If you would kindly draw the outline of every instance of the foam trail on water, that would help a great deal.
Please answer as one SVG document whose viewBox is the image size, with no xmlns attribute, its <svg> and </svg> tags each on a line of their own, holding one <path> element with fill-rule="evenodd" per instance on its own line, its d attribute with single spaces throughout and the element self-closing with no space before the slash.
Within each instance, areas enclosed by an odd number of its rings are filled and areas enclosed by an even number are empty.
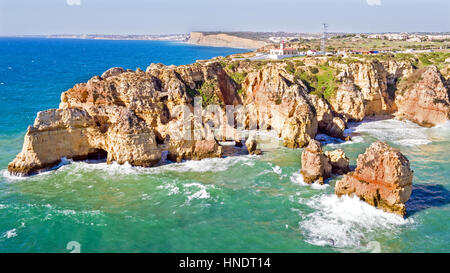
<svg viewBox="0 0 450 273">
<path fill-rule="evenodd" d="M 430 129 L 428 128 L 422 127 L 410 121 L 403 121 L 392 119 L 387 120 L 378 120 L 372 121 L 370 120 L 365 122 L 348 124 L 353 132 L 362 133 L 367 133 L 378 139 L 385 141 L 389 141 L 398 145 L 405 146 L 412 146 L 428 144 L 432 142 L 428 133 Z"/>
<path fill-rule="evenodd" d="M 290 178 L 291 182 L 303 186 L 309 186 L 314 189 L 321 190 L 326 188 L 329 187 L 329 184 L 323 184 L 323 185 L 316 183 L 309 184 L 305 182 L 304 181 L 303 175 L 299 172 L 295 173 L 293 173 Z"/>
<path fill-rule="evenodd" d="M 340 198 L 335 195 L 329 195 L 324 194 L 305 200 L 299 200 L 315 210 L 308 215 L 299 223 L 300 229 L 308 243 L 321 246 L 327 245 L 339 248 L 352 248 L 364 246 L 376 236 L 387 234 L 391 235 L 397 233 L 402 226 L 413 223 L 412 219 L 404 219 L 400 216 L 382 211 L 362 201 L 357 197 L 342 196 Z"/>
<path fill-rule="evenodd" d="M 182 173 L 187 172 L 197 172 L 201 173 L 206 172 L 218 172 L 225 171 L 229 168 L 237 164 L 241 164 L 249 166 L 253 166 L 255 164 L 253 160 L 258 157 L 253 155 L 246 155 L 244 156 L 231 156 L 223 158 L 208 158 L 200 160 L 190 160 L 179 163 L 169 163 L 165 165 L 152 167 L 149 168 L 133 166 L 128 163 L 120 164 L 116 162 L 109 164 L 105 162 L 99 163 L 91 163 L 84 161 L 74 162 L 70 160 L 63 160 L 57 169 L 53 171 L 47 171 L 39 173 L 37 176 L 44 176 L 50 175 L 55 172 L 61 172 L 68 171 L 71 175 L 78 176 L 82 175 L 83 172 L 95 170 L 105 172 L 109 175 L 113 176 L 118 175 L 158 174 L 170 171 L 178 172 Z M 12 175 L 6 170 L 4 170 L 3 175 L 8 181 L 28 179 L 36 176 L 24 177 Z"/>
</svg>

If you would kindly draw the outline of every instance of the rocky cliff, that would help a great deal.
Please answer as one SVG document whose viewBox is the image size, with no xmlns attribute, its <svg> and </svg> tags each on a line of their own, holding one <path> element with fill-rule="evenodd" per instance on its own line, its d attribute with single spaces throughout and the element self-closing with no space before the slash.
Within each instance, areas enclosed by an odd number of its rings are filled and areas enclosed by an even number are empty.
<svg viewBox="0 0 450 273">
<path fill-rule="evenodd" d="M 396 92 L 395 102 L 398 108 L 398 112 L 396 114 L 398 117 L 411 120 L 423 126 L 433 126 L 437 124 L 443 123 L 450 119 L 450 104 L 449 97 L 450 89 L 446 85 L 446 81 L 435 66 L 431 66 L 416 71 L 408 78 L 400 82 L 398 92 Z"/>
<path fill-rule="evenodd" d="M 304 147 L 320 132 L 342 139 L 347 120 L 362 120 L 366 115 L 392 114 L 397 112 L 400 117 L 427 124 L 437 124 L 448 120 L 448 82 L 435 67 L 419 71 L 409 62 L 371 60 L 354 62 L 338 62 L 322 58 L 309 58 L 302 62 L 290 60 L 269 62 L 234 61 L 229 58 L 216 58 L 188 65 L 172 66 L 152 64 L 144 71 L 113 68 L 62 93 L 59 108 L 39 112 L 33 125 L 28 128 L 22 150 L 8 166 L 10 172 L 21 175 L 28 175 L 58 164 L 62 158 L 80 159 L 106 157 L 108 162 L 129 163 L 136 166 L 154 166 L 160 159 L 163 151 L 168 151 L 168 159 L 175 161 L 222 156 L 222 148 L 218 141 L 235 140 L 237 145 L 242 145 L 242 130 L 271 130 L 284 140 L 284 145 L 293 148 Z M 195 96 L 202 98 L 200 105 L 194 101 Z M 230 115 L 228 110 L 231 106 L 234 112 Z M 403 81 L 414 83 L 401 85 Z"/>
<path fill-rule="evenodd" d="M 217 33 L 211 34 L 200 32 L 191 32 L 188 42 L 194 44 L 209 46 L 231 47 L 238 48 L 245 48 L 254 49 L 262 47 L 266 45 L 267 43 L 263 41 L 256 40 L 234 36 L 229 34 L 223 33 Z"/>
</svg>

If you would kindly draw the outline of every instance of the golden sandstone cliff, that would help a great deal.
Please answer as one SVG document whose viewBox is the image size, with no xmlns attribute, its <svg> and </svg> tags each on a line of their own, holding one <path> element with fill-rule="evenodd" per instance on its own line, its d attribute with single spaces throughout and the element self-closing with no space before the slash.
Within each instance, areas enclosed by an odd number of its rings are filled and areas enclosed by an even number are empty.
<svg viewBox="0 0 450 273">
<path fill-rule="evenodd" d="M 255 40 L 247 38 L 239 37 L 225 33 L 213 33 L 195 32 L 191 32 L 188 42 L 194 44 L 209 46 L 231 47 L 240 48 L 247 48 L 254 49 L 262 47 L 268 44 L 263 41 Z"/>
<path fill-rule="evenodd" d="M 448 121 L 450 111 L 448 75 L 444 75 L 434 66 L 418 69 L 411 62 L 394 60 L 372 60 L 345 62 L 320 58 L 306 58 L 303 62 L 291 60 L 268 62 L 239 61 L 221 58 L 197 62 L 191 65 L 171 66 L 152 64 L 144 71 L 113 68 L 62 93 L 59 108 L 39 112 L 33 125 L 27 129 L 22 150 L 8 166 L 9 172 L 19 175 L 30 175 L 57 165 L 63 157 L 76 160 L 106 157 L 107 162 L 129 163 L 134 166 L 151 167 L 159 162 L 163 151 L 168 151 L 167 158 L 172 161 L 191 160 L 222 156 L 223 150 L 220 141 L 231 140 L 240 146 L 247 135 L 241 131 L 270 130 L 282 138 L 286 147 L 295 148 L 308 147 L 302 160 L 302 172 L 308 182 L 322 181 L 334 173 L 348 173 L 348 159 L 342 151 L 322 152 L 320 144 L 313 141 L 318 132 L 343 139 L 347 121 L 360 121 L 367 116 L 393 114 L 402 119 L 408 119 L 423 125 L 431 126 Z M 389 147 L 377 143 L 358 162 L 356 171 L 345 176 L 335 189 L 337 194 L 356 194 L 369 203 L 389 211 L 404 214 L 404 203 L 409 198 L 412 175 L 407 159 Z M 255 136 L 251 134 L 246 144 L 251 154 L 259 154 Z M 320 79 L 332 72 L 326 85 Z M 202 101 L 196 101 L 194 97 L 201 97 Z"/>
</svg>

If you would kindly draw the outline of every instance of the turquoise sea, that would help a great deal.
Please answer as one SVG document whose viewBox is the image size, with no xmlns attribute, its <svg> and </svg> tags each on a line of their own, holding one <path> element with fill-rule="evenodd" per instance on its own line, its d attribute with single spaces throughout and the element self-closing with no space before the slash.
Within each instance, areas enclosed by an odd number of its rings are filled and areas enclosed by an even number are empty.
<svg viewBox="0 0 450 273">
<path fill-rule="evenodd" d="M 0 252 L 70 252 L 69 242 L 76 241 L 80 246 L 81 252 L 367 252 L 380 250 L 384 252 L 450 252 L 450 124 L 432 128 L 422 128 L 412 123 L 393 120 L 372 120 L 350 124 L 348 131 L 358 133 L 351 142 L 343 143 L 322 135 L 317 136 L 326 143 L 325 149 L 343 148 L 355 165 L 357 155 L 361 153 L 374 141 L 379 139 L 399 148 L 408 157 L 415 172 L 413 193 L 407 204 L 407 215 L 405 219 L 376 209 L 354 198 L 337 198 L 333 193 L 336 176 L 323 186 L 311 186 L 304 184 L 299 174 L 301 149 L 291 149 L 276 147 L 279 143 L 274 139 L 263 144 L 264 154 L 260 156 L 245 155 L 242 151 L 224 158 L 168 164 L 153 168 L 141 168 L 115 164 L 78 162 L 70 162 L 56 170 L 27 178 L 11 177 L 6 171 L 7 165 L 21 149 L 24 134 L 28 125 L 32 124 L 37 111 L 58 107 L 61 93 L 74 85 L 115 66 L 133 69 L 146 67 L 153 62 L 178 65 L 191 63 L 197 60 L 246 51 L 237 49 L 195 46 L 181 43 L 150 41 L 111 41 L 101 40 L 0 38 L 0 171 Z"/>
</svg>

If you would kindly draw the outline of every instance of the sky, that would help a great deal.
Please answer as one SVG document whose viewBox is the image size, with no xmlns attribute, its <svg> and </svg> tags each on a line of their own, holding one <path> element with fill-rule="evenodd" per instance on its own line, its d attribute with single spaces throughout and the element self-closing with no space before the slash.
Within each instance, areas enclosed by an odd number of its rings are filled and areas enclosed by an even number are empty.
<svg viewBox="0 0 450 273">
<path fill-rule="evenodd" d="M 384 32 L 450 32 L 450 0 L 277 0 L 110 0 L 0 0 L 0 36 L 48 34 L 155 34 L 186 33 L 192 31 L 256 31 L 319 32 L 323 23 L 328 23 L 330 32 L 363 32 L 367 33 Z"/>
</svg>

